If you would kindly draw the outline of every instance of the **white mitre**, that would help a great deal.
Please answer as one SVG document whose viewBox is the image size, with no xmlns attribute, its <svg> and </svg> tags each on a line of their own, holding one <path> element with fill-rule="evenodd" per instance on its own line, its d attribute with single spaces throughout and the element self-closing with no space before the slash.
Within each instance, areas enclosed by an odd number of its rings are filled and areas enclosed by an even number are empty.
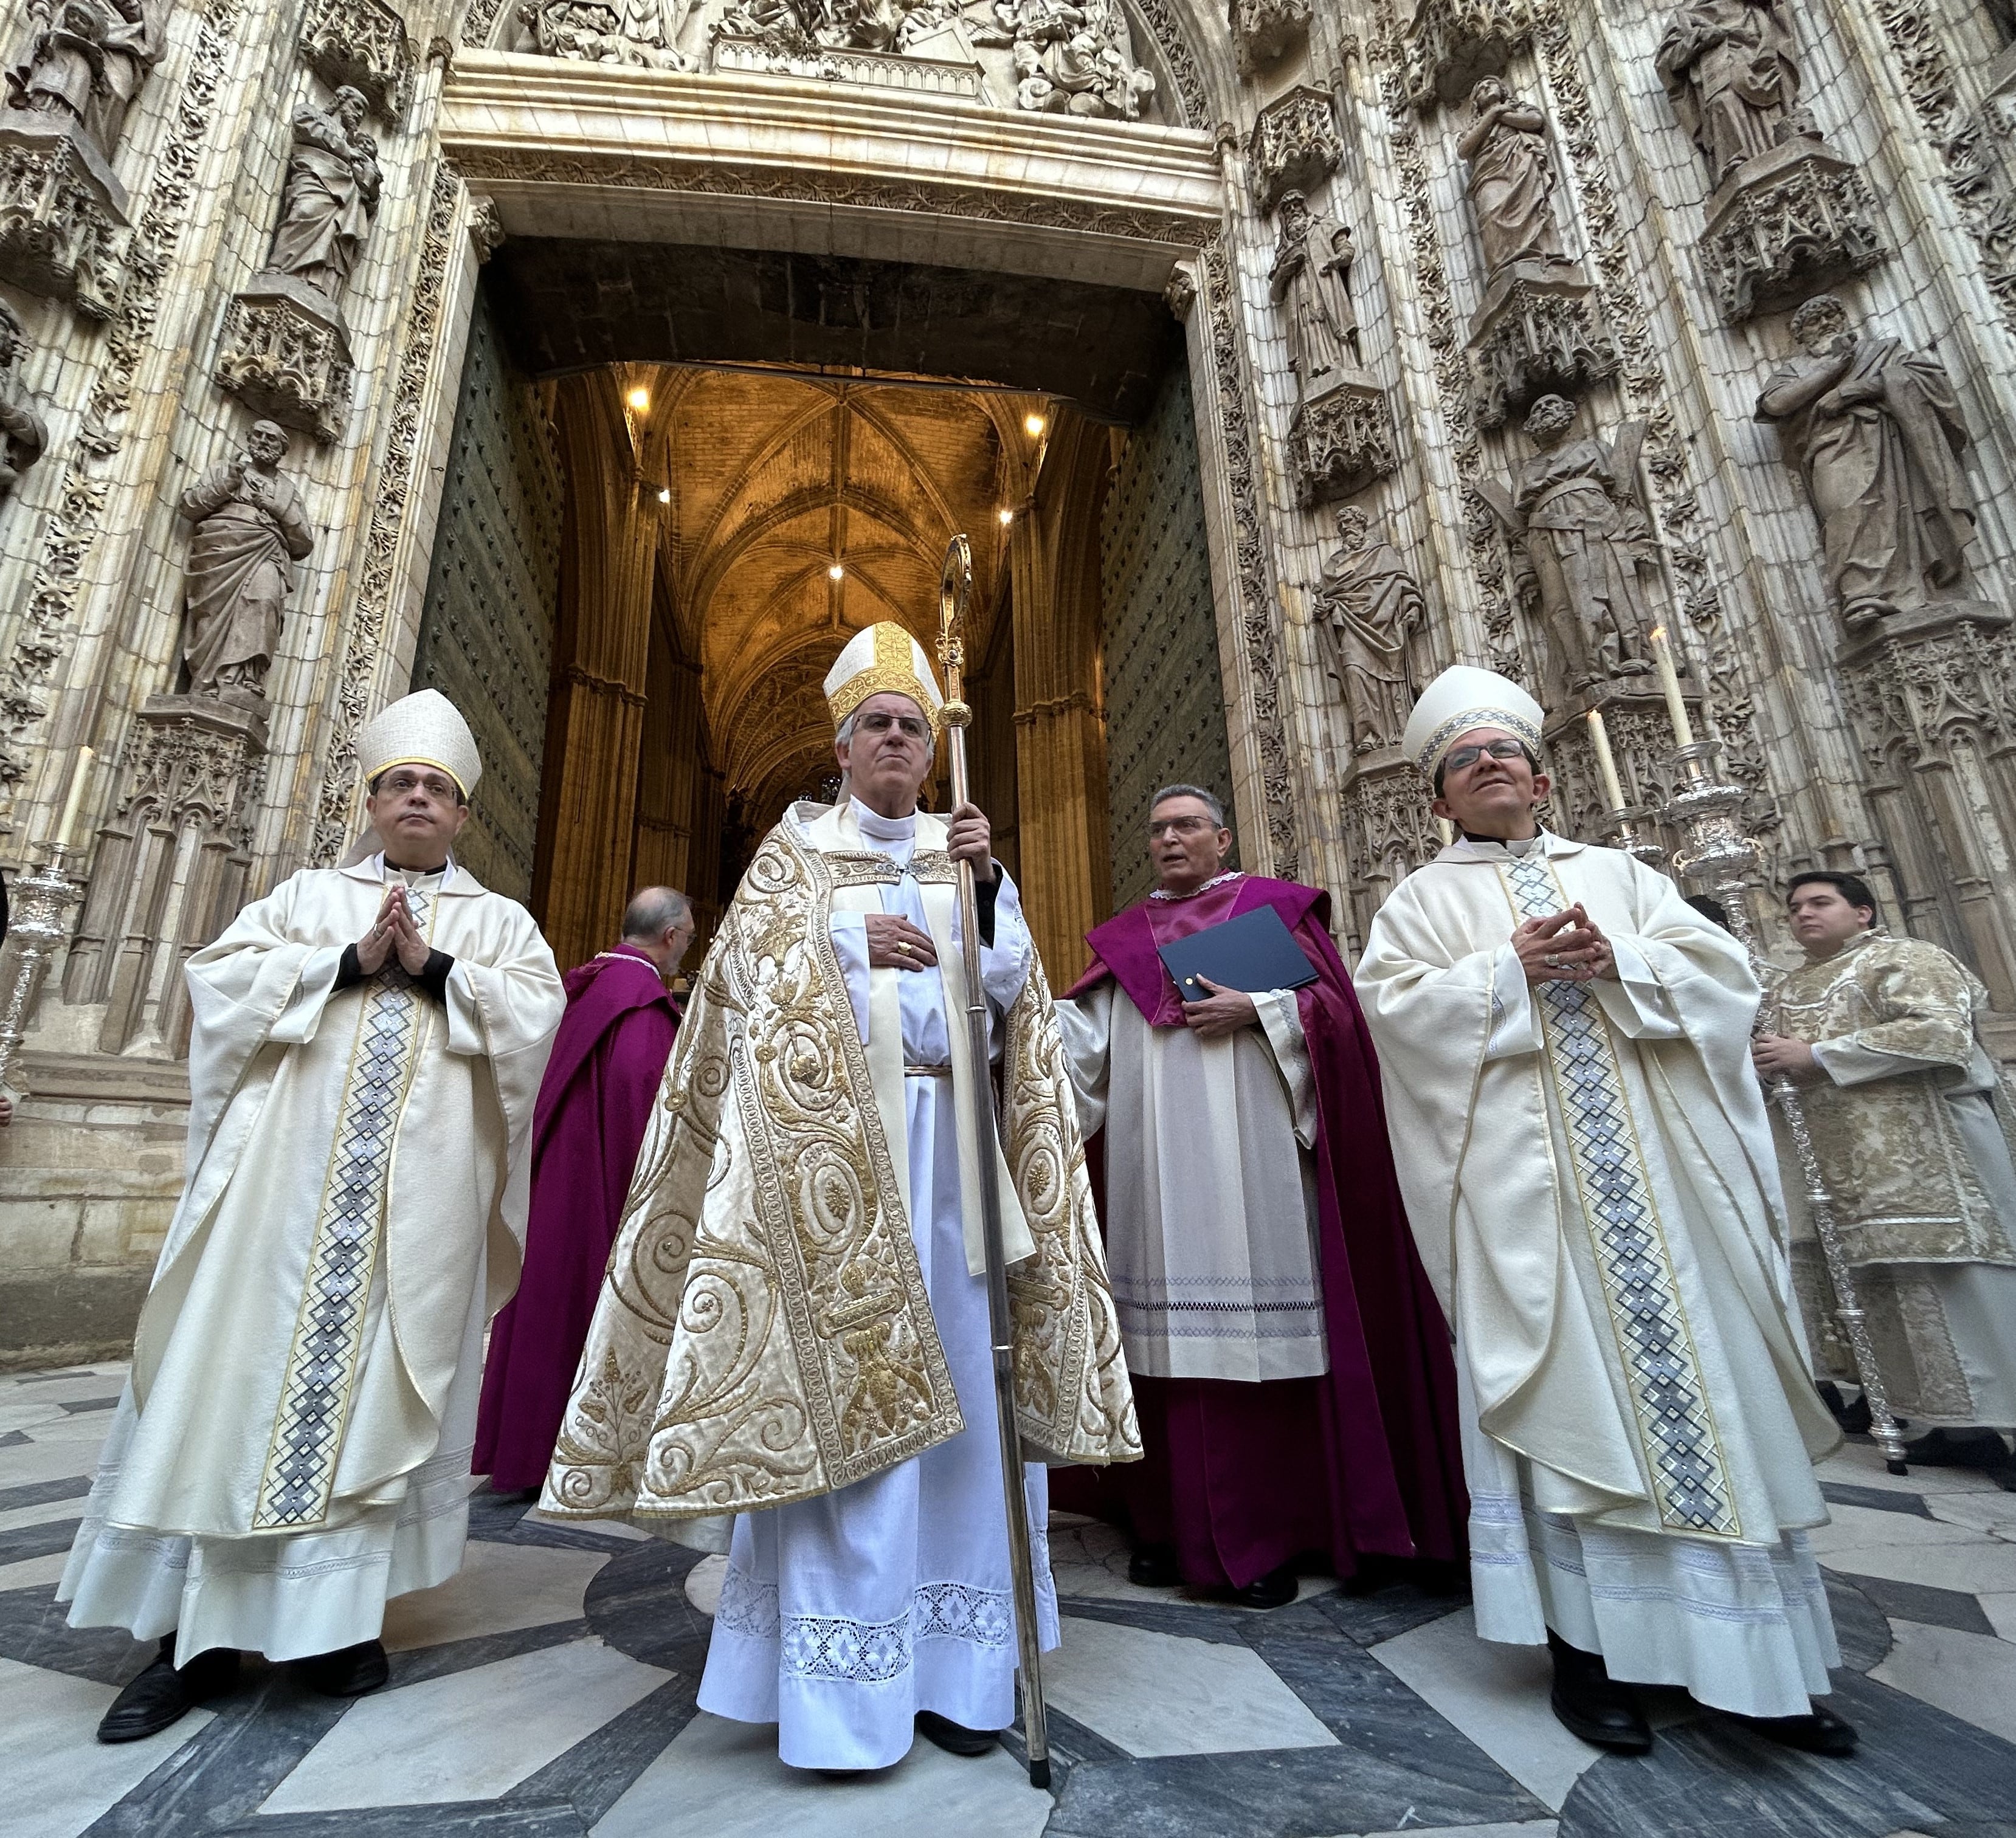
<svg viewBox="0 0 2016 1838">
<path fill-rule="evenodd" d="M 358 737 L 357 760 L 367 786 L 393 765 L 412 764 L 433 767 L 448 775 L 466 800 L 481 779 L 482 769 L 475 739 L 463 715 L 447 698 L 434 689 L 424 689 L 392 703 L 368 723 Z"/>
<path fill-rule="evenodd" d="M 901 693 L 915 702 L 928 718 L 934 732 L 939 725 L 943 700 L 924 647 L 901 624 L 885 620 L 862 629 L 848 642 L 825 679 L 823 687 L 836 729 L 844 724 L 869 696 L 884 692 Z"/>
<path fill-rule="evenodd" d="M 1402 737 L 1402 751 L 1430 780 L 1456 739 L 1475 728 L 1498 728 L 1523 741 L 1537 757 L 1541 750 L 1544 710 L 1525 690 L 1503 675 L 1473 666 L 1456 665 L 1444 671 L 1422 693 L 1413 709 Z"/>
</svg>

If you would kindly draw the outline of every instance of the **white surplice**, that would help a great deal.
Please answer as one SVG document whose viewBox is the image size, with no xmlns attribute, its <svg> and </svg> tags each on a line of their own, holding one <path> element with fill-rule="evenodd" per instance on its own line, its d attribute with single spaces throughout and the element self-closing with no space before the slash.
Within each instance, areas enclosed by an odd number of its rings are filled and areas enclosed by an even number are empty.
<svg viewBox="0 0 2016 1838">
<path fill-rule="evenodd" d="M 378 975 L 337 991 L 342 955 L 375 921 L 389 876 L 380 856 L 344 869 L 304 871 L 242 912 L 218 940 L 192 958 L 191 1114 L 186 1183 L 136 1331 L 134 1364 L 60 1588 L 74 1626 L 122 1625 L 143 1639 L 177 1630 L 179 1654 L 225 1646 L 283 1659 L 337 1650 L 376 1637 L 387 1598 L 445 1581 L 461 1563 L 484 1321 L 517 1284 L 532 1109 L 564 995 L 551 954 L 526 910 L 455 865 L 433 875 L 400 874 L 423 936 L 455 960 L 438 1002 L 390 962 Z"/>
<path fill-rule="evenodd" d="M 1701 1702 L 1751 1716 L 1801 1714 L 1839 1660 L 1823 1585 L 1803 1531 L 1828 1517 L 1810 1463 L 1838 1439 L 1812 1387 L 1789 1308 L 1782 1202 L 1767 1122 L 1747 1056 L 1759 991 L 1736 941 L 1687 906 L 1673 883 L 1621 854 L 1543 835 L 1529 845 L 1460 842 L 1402 882 L 1373 921 L 1356 981 L 1383 1066 L 1395 1161 L 1424 1261 L 1456 1326 L 1477 1624 L 1485 1638 L 1537 1645 L 1549 1629 L 1604 1658 L 1618 1680 L 1682 1685 Z M 1615 946 L 1615 977 L 1530 988 L 1509 941 L 1517 922 L 1581 901 Z"/>
<path fill-rule="evenodd" d="M 1294 992 L 1273 990 L 1254 995 L 1260 1025 L 1208 1040 L 1183 1027 L 1154 1029 L 1111 977 L 1080 998 L 1056 1003 L 1085 1136 L 1105 1128 L 1107 1263 L 1131 1373 L 1158 1377 L 1259 1382 L 1323 1376 L 1329 1368 L 1316 1239 L 1317 1216 L 1313 1165 L 1317 1114 L 1314 1080 Z"/>
<path fill-rule="evenodd" d="M 1013 1721 L 1017 1649 L 985 1279 L 970 1272 L 963 1213 L 956 1095 L 952 1077 L 916 1074 L 903 1078 L 910 1227 L 966 1429 L 949 1441 L 873 1478 L 804 1502 L 737 1517 L 698 1700 L 702 1709 L 741 1721 L 778 1724 L 779 1757 L 794 1767 L 843 1769 L 884 1768 L 909 1750 L 916 1711 L 931 1710 L 970 1728 L 1000 1729 Z M 893 971 L 905 1067 L 946 1067 L 953 1056 L 949 1029 L 964 1023 L 948 1003 L 939 974 Z M 992 1011 L 1013 1005 L 1034 951 L 1016 889 L 1003 871 L 995 900 L 993 944 L 982 949 L 982 980 Z M 832 937 L 862 1040 L 873 1051 L 874 1013 L 863 912 L 834 911 Z M 1057 1645 L 1057 1607 L 1046 1552 L 1046 1471 L 1032 1464 L 1024 1473 L 1032 1533 L 1042 1644 Z M 855 800 L 835 826 L 842 840 L 909 864 L 917 820 L 883 818 Z M 923 891 L 907 872 L 898 883 L 866 890 L 879 908 L 930 931 Z"/>
</svg>

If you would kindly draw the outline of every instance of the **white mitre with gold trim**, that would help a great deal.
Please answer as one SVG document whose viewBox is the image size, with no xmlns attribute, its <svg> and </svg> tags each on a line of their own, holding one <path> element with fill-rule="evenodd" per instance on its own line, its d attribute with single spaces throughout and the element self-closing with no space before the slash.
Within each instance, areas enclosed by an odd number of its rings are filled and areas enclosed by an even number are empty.
<svg viewBox="0 0 2016 1838">
<path fill-rule="evenodd" d="M 452 778 L 466 800 L 481 779 L 482 768 L 474 737 L 462 714 L 445 696 L 431 689 L 411 694 L 387 706 L 363 728 L 358 742 L 358 761 L 366 786 L 395 764 L 417 764 L 436 768 Z"/>
<path fill-rule="evenodd" d="M 869 696 L 886 692 L 901 693 L 916 703 L 937 731 L 943 702 L 929 659 L 922 645 L 900 624 L 883 620 L 858 632 L 842 650 L 823 685 L 836 729 L 844 723 Z"/>
<path fill-rule="evenodd" d="M 1498 728 L 1523 741 L 1537 757 L 1541 750 L 1544 710 L 1523 688 L 1501 674 L 1473 666 L 1456 665 L 1446 669 L 1421 693 L 1402 736 L 1402 751 L 1431 780 L 1445 754 L 1460 736 L 1478 728 Z"/>
</svg>

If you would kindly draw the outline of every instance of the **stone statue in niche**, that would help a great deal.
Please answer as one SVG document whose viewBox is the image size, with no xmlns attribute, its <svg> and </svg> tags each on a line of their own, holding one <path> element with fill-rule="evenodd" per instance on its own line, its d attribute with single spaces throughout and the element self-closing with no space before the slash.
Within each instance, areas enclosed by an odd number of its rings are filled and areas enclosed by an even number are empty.
<svg viewBox="0 0 2016 1838">
<path fill-rule="evenodd" d="M 1678 117 L 1708 160 L 1712 184 L 1719 184 L 1741 164 L 1795 138 L 1819 138 L 1810 117 L 1798 104 L 1800 80 L 1795 44 L 1782 0 L 1690 0 L 1671 16 L 1657 55 L 1657 67 Z"/>
<path fill-rule="evenodd" d="M 337 89 L 327 110 L 305 104 L 294 113 L 293 148 L 283 192 L 283 209 L 267 264 L 270 270 L 294 277 L 314 287 L 332 302 L 338 301 L 371 230 L 382 183 L 375 139 L 362 128 L 368 107 L 365 97 L 353 87 Z"/>
<path fill-rule="evenodd" d="M 1368 514 L 1355 505 L 1340 509 L 1335 523 L 1342 546 L 1325 562 L 1314 598 L 1316 617 L 1330 629 L 1334 660 L 1332 668 L 1348 715 L 1353 751 L 1363 754 L 1398 745 L 1419 687 L 1410 656 L 1413 639 L 1425 628 L 1425 606 L 1417 583 L 1398 551 L 1381 536 L 1373 536 Z"/>
<path fill-rule="evenodd" d="M 164 48 L 167 0 L 63 0 L 59 7 L 41 0 L 29 9 L 34 23 L 21 61 L 6 73 L 10 106 L 75 121 L 90 146 L 108 161 L 116 149 L 130 107 Z"/>
<path fill-rule="evenodd" d="M 10 306 L 0 300 L 0 504 L 10 498 L 24 473 L 40 459 L 48 442 L 48 428 L 20 382 L 18 367 L 27 346 L 24 325 Z"/>
<path fill-rule="evenodd" d="M 290 447 L 287 434 L 277 423 L 263 419 L 252 425 L 243 452 L 208 469 L 182 498 L 181 513 L 195 524 L 185 574 L 184 654 L 193 691 L 197 694 L 262 697 L 263 683 L 278 642 L 285 599 L 297 582 L 296 563 L 311 553 L 315 539 L 293 484 L 277 469 Z"/>
<path fill-rule="evenodd" d="M 674 0 L 524 0 L 517 16 L 540 53 L 575 60 L 653 68 L 692 70 L 696 61 L 676 50 L 675 41 L 684 16 Z"/>
<path fill-rule="evenodd" d="M 1349 277 L 1356 255 L 1349 228 L 1329 214 L 1312 210 L 1301 192 L 1291 189 L 1283 194 L 1280 203 L 1281 232 L 1269 272 L 1270 297 L 1283 311 L 1301 399 L 1320 396 L 1362 363 L 1359 322 L 1350 295 Z"/>
<path fill-rule="evenodd" d="M 974 45 L 1011 47 L 1017 106 L 1028 110 L 1138 120 L 1143 100 L 1155 90 L 1154 76 L 1135 62 L 1129 27 L 1115 0 L 1088 0 L 1083 7 L 1060 0 L 994 0 L 992 25 L 974 31 Z"/>
<path fill-rule="evenodd" d="M 1757 401 L 1756 418 L 1777 423 L 1787 448 L 1799 461 L 1822 531 L 1825 568 L 1851 632 L 1872 628 L 1888 616 L 1967 599 L 1970 578 L 1964 554 L 1975 532 L 1973 501 L 1960 463 L 1971 439 L 1949 377 L 1935 357 L 1909 351 L 1898 338 L 1855 331 L 1839 298 L 1823 293 L 1807 301 L 1792 315 L 1790 329 L 1802 353 L 1770 376 Z"/>
<path fill-rule="evenodd" d="M 1476 83 L 1471 93 L 1471 120 L 1458 142 L 1458 153 L 1469 164 L 1467 189 L 1478 232 L 1488 282 L 1517 262 L 1571 265 L 1553 209 L 1554 175 L 1547 147 L 1550 129 L 1542 110 L 1514 97 L 1501 79 L 1491 76 Z"/>
<path fill-rule="evenodd" d="M 1535 403 L 1523 426 L 1537 450 L 1505 488 L 1485 482 L 1478 489 L 1504 523 L 1512 541 L 1514 577 L 1522 606 L 1539 616 L 1546 631 L 1562 687 L 1572 694 L 1616 678 L 1640 675 L 1651 669 L 1648 634 L 1653 624 L 1638 571 L 1655 559 L 1650 525 L 1638 495 L 1636 462 L 1645 424 L 1626 422 L 1611 445 L 1592 434 L 1569 438 L 1577 409 L 1566 397 L 1547 394 Z"/>
</svg>

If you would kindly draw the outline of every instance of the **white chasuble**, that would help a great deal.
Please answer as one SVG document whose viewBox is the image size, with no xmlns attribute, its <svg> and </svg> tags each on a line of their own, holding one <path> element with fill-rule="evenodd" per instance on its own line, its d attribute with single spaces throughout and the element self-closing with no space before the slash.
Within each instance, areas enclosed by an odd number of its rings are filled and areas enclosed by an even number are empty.
<svg viewBox="0 0 2016 1838">
<path fill-rule="evenodd" d="M 911 1236 L 964 1427 L 956 1435 L 878 1474 L 810 1499 L 738 1516 L 698 1702 L 705 1710 L 743 1721 L 778 1724 L 780 1758 L 803 1768 L 874 1768 L 891 1764 L 911 1747 L 916 1712 L 929 1709 L 971 1728 L 999 1729 L 1013 1721 L 1017 1653 L 985 1280 L 973 1270 L 963 1196 L 977 1168 L 952 1068 L 965 1066 L 963 949 L 943 862 L 945 824 L 929 814 L 887 820 L 854 801 L 833 813 L 799 806 L 787 817 L 830 856 L 875 851 L 902 872 L 836 892 L 830 933 L 905 1191 Z M 993 943 L 981 951 L 991 1023 L 1016 1002 L 1034 954 L 1015 887 L 1003 871 L 995 903 Z M 905 972 L 869 966 L 864 915 L 875 911 L 902 915 L 933 936 L 939 968 Z M 1023 1481 L 1033 1537 L 1042 1646 L 1057 1642 L 1057 1610 L 1046 1552 L 1046 1471 L 1031 1463 Z M 909 870 L 918 851 L 935 858 L 926 878 Z M 895 1067 L 894 1117 L 879 1066 Z M 1028 1242 L 1019 1203 L 1010 1217 Z"/>
<path fill-rule="evenodd" d="M 1423 1254 L 1456 1329 L 1478 1628 L 1484 1638 L 1537 1644 L 1548 1629 L 1604 1657 L 1618 1679 L 1682 1685 L 1701 1701 L 1748 1715 L 1798 1714 L 1838 1660 L 1822 1585 L 1802 1532 L 1827 1518 L 1810 1463 L 1838 1441 L 1789 1317 L 1782 1203 L 1768 1126 L 1747 1054 L 1759 992 L 1736 941 L 1687 906 L 1672 883 L 1620 854 L 1543 835 L 1529 846 L 1462 842 L 1402 882 L 1374 921 L 1356 981 L 1381 1059 L 1396 1164 Z M 1581 901 L 1615 947 L 1616 975 L 1589 984 L 1528 986 L 1509 941 L 1515 925 Z"/>
<path fill-rule="evenodd" d="M 122 1624 L 142 1638 L 178 1629 L 181 1653 L 226 1646 L 283 1659 L 332 1650 L 376 1637 L 387 1597 L 445 1581 L 460 1564 L 483 1325 L 517 1284 L 532 1107 L 564 997 L 551 955 L 528 913 L 459 869 L 401 877 L 422 935 L 454 960 L 439 1001 L 391 961 L 376 975 L 338 991 L 342 955 L 373 923 L 387 883 L 382 857 L 339 871 L 304 871 L 251 906 L 190 962 L 192 1104 L 186 1182 L 136 1333 L 134 1367 L 59 1592 L 76 1625 Z"/>
</svg>

